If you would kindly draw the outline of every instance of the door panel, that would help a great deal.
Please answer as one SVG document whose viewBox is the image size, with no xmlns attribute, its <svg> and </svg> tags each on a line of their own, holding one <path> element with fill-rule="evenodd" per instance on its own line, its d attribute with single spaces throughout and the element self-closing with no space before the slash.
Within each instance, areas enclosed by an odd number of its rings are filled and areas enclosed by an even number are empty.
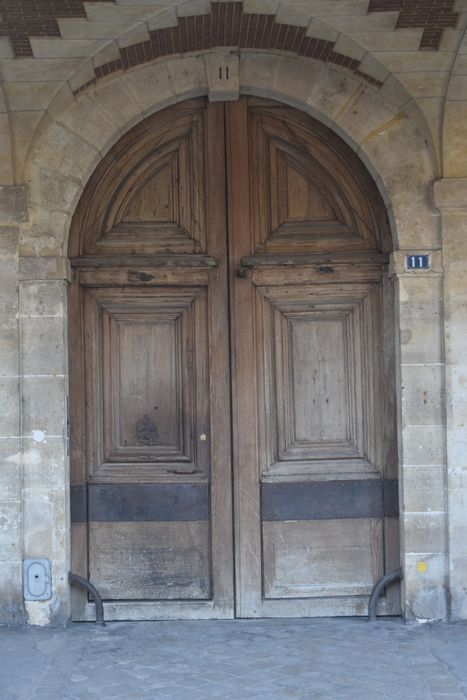
<svg viewBox="0 0 467 700">
<path fill-rule="evenodd" d="M 92 180 L 86 207 L 83 200 L 73 224 L 81 231 L 73 262 L 75 273 L 69 302 L 75 312 L 70 324 L 73 377 L 71 387 L 72 510 L 73 570 L 91 580 L 104 598 L 106 619 L 153 619 L 159 617 L 231 617 L 233 613 L 233 569 L 230 426 L 228 336 L 226 332 L 227 307 L 225 167 L 216 150 L 224 151 L 224 111 L 222 105 L 207 105 L 205 100 L 194 100 L 152 117 L 127 135 L 104 160 Z M 92 619 L 93 609 L 81 591 L 73 591 L 73 618 Z"/>
<path fill-rule="evenodd" d="M 376 398 L 380 395 L 380 333 L 374 333 L 371 319 L 379 305 L 380 285 L 321 285 L 310 282 L 306 285 L 280 285 L 281 268 L 272 268 L 271 275 L 277 285 L 256 287 L 256 302 L 258 349 L 258 372 L 264 379 L 262 408 L 263 418 L 261 431 L 264 435 L 266 460 L 262 462 L 261 475 L 301 475 L 321 474 L 324 478 L 355 473 L 371 472 L 376 474 L 381 461 L 374 435 L 379 428 L 379 415 Z"/>
<path fill-rule="evenodd" d="M 252 206 L 251 226 L 255 252 L 270 252 L 303 253 L 311 251 L 358 251 L 379 248 L 380 229 L 375 224 L 375 218 L 364 189 L 355 186 L 355 161 L 329 137 L 331 132 L 302 114 L 285 106 L 250 98 L 246 125 L 249 150 L 249 172 Z"/>
<path fill-rule="evenodd" d="M 209 522 L 155 522 L 90 523 L 89 563 L 89 575 L 102 596 L 107 599 L 177 600 L 210 599 Z"/>
<path fill-rule="evenodd" d="M 395 421 L 392 290 L 386 271 L 390 239 L 384 208 L 375 187 L 355 155 L 326 128 L 302 113 L 274 102 L 244 97 L 235 102 L 210 104 L 203 98 L 179 104 L 143 121 L 116 144 L 93 175 L 73 220 L 70 250 L 75 271 L 70 296 L 72 519 L 73 571 L 90 579 L 104 597 L 107 619 L 364 614 L 371 589 L 382 573 L 398 566 L 397 467 Z M 82 593 L 74 590 L 74 619 L 92 619 L 92 607 Z M 399 613 L 398 587 L 393 587 L 380 604 L 383 615 Z"/>
<path fill-rule="evenodd" d="M 393 404 L 384 405 L 382 388 L 391 386 L 391 351 L 386 348 L 389 309 L 382 290 L 387 290 L 385 250 L 389 243 L 379 214 L 369 206 L 374 190 L 351 155 L 340 153 L 331 135 L 290 108 L 252 98 L 229 106 L 229 132 L 235 145 L 229 152 L 231 265 L 233 270 L 231 298 L 234 387 L 234 471 L 237 523 L 237 610 L 243 617 L 295 615 L 364 614 L 373 585 L 385 571 L 398 565 L 394 544 L 397 498 L 389 495 L 394 489 L 394 463 L 387 462 L 395 441 Z M 387 597 L 380 610 L 398 613 L 398 599 Z"/>
<path fill-rule="evenodd" d="M 206 126 L 208 117 L 204 100 L 192 100 L 160 113 L 155 119 L 148 119 L 124 136 L 112 150 L 113 159 L 106 158 L 91 179 L 85 195 L 80 202 L 72 224 L 80 230 L 71 238 L 71 256 L 96 255 L 185 253 L 189 254 L 205 252 L 208 245 L 209 228 L 207 219 L 210 205 L 206 200 L 207 188 L 211 197 L 214 185 L 208 178 L 209 141 Z M 211 132 L 210 136 L 216 138 L 216 147 L 224 142 L 223 134 L 215 135 Z M 221 175 L 220 185 L 225 180 Z"/>
<path fill-rule="evenodd" d="M 272 522 L 263 522 L 264 592 L 265 599 L 315 598 L 370 595 L 374 582 L 383 574 L 383 563 L 381 555 L 382 525 L 379 518 L 343 519 Z"/>
<path fill-rule="evenodd" d="M 89 448 L 88 461 L 93 479 L 117 478 L 127 481 L 142 477 L 150 481 L 160 475 L 189 473 L 208 476 L 209 458 L 208 446 L 196 437 L 208 433 L 209 411 L 207 300 L 207 288 L 166 286 L 148 288 L 85 288 L 84 293 L 84 326 L 93 332 L 94 343 L 86 343 L 84 361 L 89 370 L 87 374 L 87 393 L 89 404 L 87 431 Z"/>
</svg>

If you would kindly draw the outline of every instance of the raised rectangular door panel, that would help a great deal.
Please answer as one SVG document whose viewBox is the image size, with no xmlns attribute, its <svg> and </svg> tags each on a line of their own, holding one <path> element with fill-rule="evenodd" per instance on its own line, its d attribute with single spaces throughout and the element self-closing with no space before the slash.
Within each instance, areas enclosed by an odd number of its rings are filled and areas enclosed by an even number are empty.
<svg viewBox="0 0 467 700">
<path fill-rule="evenodd" d="M 264 443 L 261 472 L 263 476 L 319 475 L 327 479 L 339 474 L 344 478 L 365 473 L 378 474 L 381 470 L 381 451 L 375 436 L 383 431 L 379 398 L 381 394 L 381 373 L 380 369 L 381 341 L 377 326 L 377 315 L 381 300 L 380 284 L 321 284 L 280 285 L 281 268 L 272 268 L 269 276 L 275 280 L 275 286 L 255 286 L 258 348 L 258 371 L 263 395 L 260 428 Z"/>
<path fill-rule="evenodd" d="M 139 599 L 144 600 L 208 600 L 211 596 L 210 547 L 209 525 L 207 521 L 174 522 L 144 521 L 142 522 L 90 523 L 90 577 L 103 598 L 115 600 Z"/>
<path fill-rule="evenodd" d="M 272 522 L 263 522 L 264 595 L 268 599 L 279 599 L 369 596 L 375 582 L 383 573 L 383 563 L 381 555 L 382 523 L 381 519 L 342 519 Z"/>
<path fill-rule="evenodd" d="M 84 323 L 94 334 L 93 342 L 85 344 L 85 363 L 88 368 L 87 389 L 89 408 L 87 427 L 89 468 L 93 479 L 152 480 L 163 475 L 188 473 L 207 476 L 209 464 L 208 445 L 198 440 L 197 436 L 208 433 L 209 411 L 207 300 L 206 287 L 169 287 L 125 288 L 87 288 L 84 293 Z"/>
</svg>

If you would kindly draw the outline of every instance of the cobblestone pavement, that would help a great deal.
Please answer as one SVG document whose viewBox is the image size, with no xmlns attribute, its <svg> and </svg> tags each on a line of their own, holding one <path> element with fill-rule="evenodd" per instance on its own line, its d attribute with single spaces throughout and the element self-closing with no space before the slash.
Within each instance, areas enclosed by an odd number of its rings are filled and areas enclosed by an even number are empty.
<svg viewBox="0 0 467 700">
<path fill-rule="evenodd" d="M 381 700 L 462 700 L 467 697 L 467 624 L 404 625 L 400 620 L 388 619 L 370 623 L 362 619 L 302 619 L 290 620 L 109 623 L 104 627 L 87 624 L 74 624 L 67 628 L 0 628 L 0 700 L 211 700 Z"/>
</svg>

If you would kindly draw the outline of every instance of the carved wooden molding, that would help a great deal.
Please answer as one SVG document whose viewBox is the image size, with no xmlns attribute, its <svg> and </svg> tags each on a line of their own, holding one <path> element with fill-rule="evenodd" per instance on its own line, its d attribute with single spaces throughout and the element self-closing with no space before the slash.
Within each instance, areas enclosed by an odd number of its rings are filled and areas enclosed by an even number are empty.
<svg viewBox="0 0 467 700">
<path fill-rule="evenodd" d="M 111 152 L 119 159 L 120 168 L 112 168 L 112 158 L 102 163 L 91 179 L 92 184 L 89 189 L 89 201 L 83 199 L 78 207 L 82 237 L 80 250 L 70 251 L 73 255 L 119 255 L 131 249 L 133 254 L 184 255 L 203 252 L 206 246 L 205 197 L 204 179 L 200 175 L 205 168 L 203 117 L 206 102 L 202 99 L 196 102 L 180 106 L 169 113 L 165 112 L 157 118 L 158 130 L 150 129 L 151 120 L 144 122 L 120 141 Z M 191 186 L 194 177 L 199 184 L 196 189 Z"/>
</svg>

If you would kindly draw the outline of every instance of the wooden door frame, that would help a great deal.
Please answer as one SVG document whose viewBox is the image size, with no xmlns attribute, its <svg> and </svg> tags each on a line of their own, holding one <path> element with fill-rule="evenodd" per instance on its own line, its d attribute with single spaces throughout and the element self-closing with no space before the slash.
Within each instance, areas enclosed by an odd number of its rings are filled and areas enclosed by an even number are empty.
<svg viewBox="0 0 467 700">
<path fill-rule="evenodd" d="M 235 181 L 235 187 L 228 187 L 228 209 L 230 292 L 231 305 L 230 322 L 232 336 L 231 349 L 232 376 L 236 379 L 232 386 L 232 422 L 235 555 L 236 587 L 236 617 L 258 617 L 262 615 L 261 584 L 262 573 L 261 560 L 261 534 L 257 522 L 257 514 L 260 510 L 257 441 L 253 436 L 257 432 L 258 414 L 256 376 L 248 372 L 249 362 L 256 355 L 255 326 L 251 313 L 247 315 L 248 323 L 238 321 L 243 308 L 252 308 L 254 301 L 254 291 L 248 279 L 242 276 L 241 260 L 253 252 L 250 229 L 250 190 L 248 172 L 248 142 L 246 130 L 247 100 L 243 98 L 229 104 L 226 115 L 226 125 L 230 138 L 227 143 L 227 183 Z M 247 468 L 243 465 L 254 465 L 254 468 Z M 243 395 L 241 403 L 238 399 L 239 394 Z"/>
</svg>

